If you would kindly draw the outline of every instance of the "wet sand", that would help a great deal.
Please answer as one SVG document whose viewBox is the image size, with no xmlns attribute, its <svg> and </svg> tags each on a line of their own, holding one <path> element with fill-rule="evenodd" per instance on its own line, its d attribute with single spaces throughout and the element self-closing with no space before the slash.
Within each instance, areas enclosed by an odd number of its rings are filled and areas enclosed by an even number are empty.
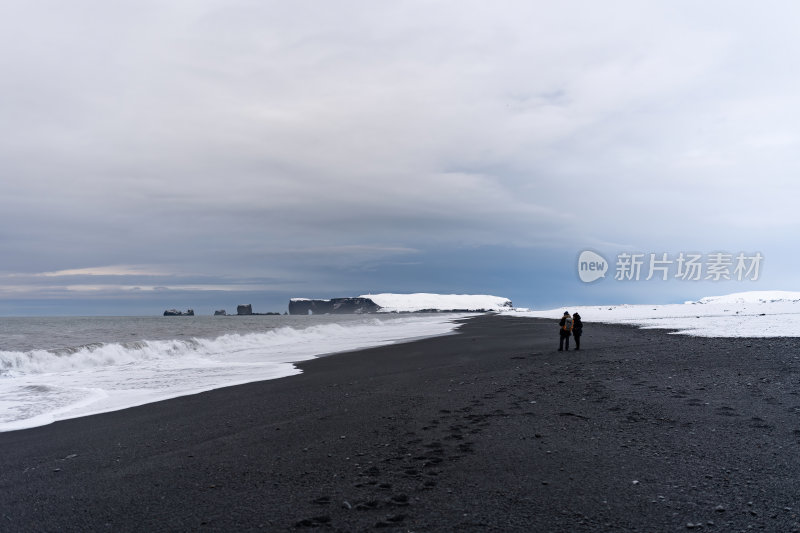
<svg viewBox="0 0 800 533">
<path fill-rule="evenodd" d="M 327 357 L 300 364 L 303 375 L 224 389 L 22 431 L 0 433 L 0 531 L 375 531 L 685 531 L 800 531 L 800 351 L 797 339 L 700 339 L 623 326 L 586 323 L 582 351 L 559 352 L 556 321 L 486 315 L 467 320 L 458 334 Z"/>
</svg>

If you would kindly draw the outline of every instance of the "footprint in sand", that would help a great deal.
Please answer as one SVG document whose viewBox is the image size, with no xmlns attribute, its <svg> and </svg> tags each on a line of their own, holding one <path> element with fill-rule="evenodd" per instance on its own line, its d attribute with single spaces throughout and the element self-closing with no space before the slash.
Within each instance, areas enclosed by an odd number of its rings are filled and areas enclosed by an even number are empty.
<svg viewBox="0 0 800 533">
<path fill-rule="evenodd" d="M 763 419 L 759 417 L 752 417 L 750 427 L 761 429 L 773 429 L 774 426 L 769 424 Z"/>
</svg>

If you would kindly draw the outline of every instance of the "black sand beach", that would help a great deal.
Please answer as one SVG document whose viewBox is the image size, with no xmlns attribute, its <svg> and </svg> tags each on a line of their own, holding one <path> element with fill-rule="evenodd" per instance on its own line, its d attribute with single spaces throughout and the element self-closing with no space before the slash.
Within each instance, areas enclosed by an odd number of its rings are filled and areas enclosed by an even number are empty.
<svg viewBox="0 0 800 533">
<path fill-rule="evenodd" d="M 218 390 L 107 414 L 66 421 L 35 429 L 0 434 L 0 531 L 375 531 L 618 531 L 800 531 L 800 352 L 797 339 L 700 339 L 622 326 L 592 324 L 588 315 L 581 352 L 557 352 L 558 334 L 554 321 L 480 315 L 464 323 L 459 334 L 323 358 L 301 364 L 303 375 Z"/>
</svg>

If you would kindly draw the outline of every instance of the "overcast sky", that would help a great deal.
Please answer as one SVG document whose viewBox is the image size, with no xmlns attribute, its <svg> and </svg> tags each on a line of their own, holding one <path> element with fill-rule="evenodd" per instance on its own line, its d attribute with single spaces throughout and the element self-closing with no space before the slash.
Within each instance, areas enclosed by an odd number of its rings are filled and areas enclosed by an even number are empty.
<svg viewBox="0 0 800 533">
<path fill-rule="evenodd" d="M 584 303 L 661 303 L 745 290 L 799 290 L 800 158 L 800 41 L 795 34 L 800 8 L 792 2 L 430 2 L 208 0 L 150 1 L 14 1 L 0 4 L 0 314 L 157 314 L 169 307 L 194 307 L 198 314 L 251 302 L 257 311 L 284 311 L 289 297 L 351 296 L 371 292 L 429 292 L 495 294 L 529 307 Z M 655 282 L 613 280 L 616 258 L 622 252 L 763 254 L 758 280 L 720 282 L 671 279 Z M 587 285 L 577 277 L 577 256 L 589 248 L 611 262 L 607 277 Z"/>
</svg>

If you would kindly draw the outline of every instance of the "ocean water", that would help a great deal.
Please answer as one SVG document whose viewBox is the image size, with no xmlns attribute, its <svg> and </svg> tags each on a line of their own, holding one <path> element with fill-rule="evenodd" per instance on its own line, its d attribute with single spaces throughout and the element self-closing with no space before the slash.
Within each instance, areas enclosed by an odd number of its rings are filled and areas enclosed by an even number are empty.
<svg viewBox="0 0 800 533">
<path fill-rule="evenodd" d="M 0 431 L 16 430 L 48 424 L 54 421 L 111 411 L 227 386 L 289 376 L 300 372 L 292 363 L 334 353 L 451 333 L 464 315 L 447 314 L 394 315 L 369 315 L 180 317 L 88 317 L 0 318 Z"/>
</svg>

